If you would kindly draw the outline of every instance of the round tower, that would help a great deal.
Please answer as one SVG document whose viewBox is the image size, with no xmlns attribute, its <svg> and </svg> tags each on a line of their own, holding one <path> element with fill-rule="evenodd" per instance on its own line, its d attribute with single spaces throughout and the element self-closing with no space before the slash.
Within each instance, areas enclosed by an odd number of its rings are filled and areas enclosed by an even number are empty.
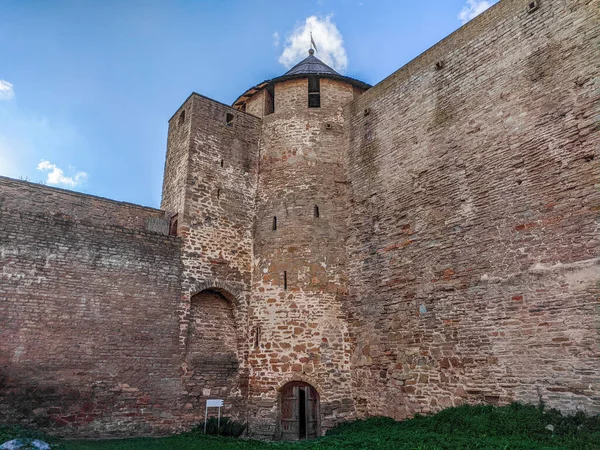
<svg viewBox="0 0 600 450">
<path fill-rule="evenodd" d="M 259 175 L 257 189 L 252 298 L 249 311 L 250 346 L 249 413 L 251 433 L 273 438 L 292 440 L 315 437 L 334 424 L 351 416 L 353 411 L 350 375 L 350 347 L 344 301 L 347 292 L 345 270 L 346 188 L 343 107 L 371 86 L 354 79 L 344 77 L 315 57 L 312 48 L 307 57 L 282 76 L 262 83 L 248 90 L 234 103 L 234 107 L 263 119 L 259 153 Z"/>
</svg>

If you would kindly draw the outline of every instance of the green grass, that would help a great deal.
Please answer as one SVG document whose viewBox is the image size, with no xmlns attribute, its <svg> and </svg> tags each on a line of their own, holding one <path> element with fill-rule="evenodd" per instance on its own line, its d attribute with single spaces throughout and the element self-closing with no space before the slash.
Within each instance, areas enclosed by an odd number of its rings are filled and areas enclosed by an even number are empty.
<svg viewBox="0 0 600 450">
<path fill-rule="evenodd" d="M 431 416 L 420 416 L 399 423 L 389 418 L 379 417 L 343 424 L 328 432 L 326 436 L 312 441 L 297 443 L 269 443 L 188 433 L 162 438 L 140 438 L 100 441 L 59 441 L 60 448 L 64 450 L 160 450 L 230 449 L 301 450 L 352 449 L 429 450 L 446 449 L 450 450 L 469 449 L 544 449 L 589 450 L 600 449 L 600 417 L 587 417 L 581 413 L 573 416 L 564 416 L 555 410 L 545 411 L 538 407 L 515 404 L 504 407 L 482 406 L 465 406 L 450 408 Z M 548 425 L 553 425 L 554 431 L 546 429 Z"/>
</svg>

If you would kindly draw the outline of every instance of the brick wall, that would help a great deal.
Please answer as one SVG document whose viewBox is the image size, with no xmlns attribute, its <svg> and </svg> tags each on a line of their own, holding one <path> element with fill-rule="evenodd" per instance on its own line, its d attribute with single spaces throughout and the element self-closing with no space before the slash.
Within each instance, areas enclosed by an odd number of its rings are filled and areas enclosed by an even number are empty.
<svg viewBox="0 0 600 450">
<path fill-rule="evenodd" d="M 146 219 L 162 217 L 163 211 L 102 199 L 0 177 L 0 422 L 40 426 L 61 435 L 93 437 L 173 432 L 183 425 L 177 418 L 181 387 L 178 352 L 179 322 L 174 312 L 180 298 L 181 271 L 179 239 L 145 230 Z"/>
<path fill-rule="evenodd" d="M 598 36 L 597 1 L 545 0 L 533 14 L 526 11 L 526 1 L 504 0 L 358 98 L 347 107 L 349 176 L 351 191 L 348 220 L 348 240 L 351 330 L 356 340 L 353 362 L 356 403 L 361 414 L 385 414 L 398 418 L 468 402 L 506 403 L 515 400 L 537 403 L 541 399 L 550 406 L 568 410 L 600 411 L 598 308 L 599 253 L 599 135 L 592 119 L 598 114 L 598 90 L 596 69 Z M 437 61 L 443 61 L 443 69 L 436 70 Z"/>
<path fill-rule="evenodd" d="M 243 354 L 244 336 L 243 329 L 238 331 L 234 314 L 234 307 L 231 301 L 216 291 L 205 291 L 192 297 L 189 318 L 188 336 L 186 340 L 184 386 L 190 400 L 196 399 L 215 398 L 225 400 L 221 413 L 225 416 L 239 416 L 240 411 L 245 411 L 245 404 L 247 397 L 247 377 L 241 377 L 239 355 Z"/>
</svg>

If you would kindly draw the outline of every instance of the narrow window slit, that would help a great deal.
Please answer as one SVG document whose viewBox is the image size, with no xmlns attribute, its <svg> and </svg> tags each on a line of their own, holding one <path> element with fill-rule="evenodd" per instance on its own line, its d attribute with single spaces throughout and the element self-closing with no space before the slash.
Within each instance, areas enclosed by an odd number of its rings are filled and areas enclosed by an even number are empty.
<svg viewBox="0 0 600 450">
<path fill-rule="evenodd" d="M 287 290 L 287 273 L 285 270 L 283 273 L 283 284 L 284 290 Z"/>
<path fill-rule="evenodd" d="M 220 161 L 220 167 L 224 167 L 224 161 L 222 158 Z"/>
<path fill-rule="evenodd" d="M 217 189 L 217 199 L 221 198 L 220 197 L 220 189 Z"/>
<path fill-rule="evenodd" d="M 255 348 L 258 348 L 259 346 L 260 339 L 261 335 L 261 328 L 262 327 L 258 326 L 255 328 L 254 343 Z"/>
<path fill-rule="evenodd" d="M 539 4 L 537 0 L 534 1 L 530 2 L 527 9 L 529 13 L 531 13 L 539 8 Z"/>
<path fill-rule="evenodd" d="M 315 205 L 314 208 L 314 216 L 315 218 L 319 218 L 320 216 L 319 208 L 318 205 Z"/>
<path fill-rule="evenodd" d="M 183 125 L 183 124 L 185 121 L 185 110 L 182 110 L 179 116 L 178 123 L 179 126 Z"/>
<path fill-rule="evenodd" d="M 275 96 L 274 87 L 275 86 L 271 85 L 265 89 L 265 99 L 264 114 L 265 116 L 273 113 L 275 108 Z"/>
<path fill-rule="evenodd" d="M 178 223 L 178 214 L 175 214 L 175 215 L 171 217 L 170 222 L 169 231 L 169 235 L 175 236 L 177 235 Z"/>
<path fill-rule="evenodd" d="M 227 113 L 226 116 L 226 125 L 229 126 L 233 126 L 234 115 L 231 113 Z"/>
<path fill-rule="evenodd" d="M 272 225 L 272 229 L 273 231 L 277 230 L 277 218 L 275 215 L 273 218 Z"/>
<path fill-rule="evenodd" d="M 319 77 L 315 76 L 309 76 L 308 81 L 308 108 L 320 108 L 320 82 Z"/>
</svg>

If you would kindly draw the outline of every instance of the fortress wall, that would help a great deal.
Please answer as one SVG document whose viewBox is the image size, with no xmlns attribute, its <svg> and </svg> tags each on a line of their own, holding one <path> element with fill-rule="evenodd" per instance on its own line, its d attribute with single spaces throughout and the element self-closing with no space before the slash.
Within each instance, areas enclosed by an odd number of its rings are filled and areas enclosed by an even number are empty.
<svg viewBox="0 0 600 450">
<path fill-rule="evenodd" d="M 177 429 L 182 425 L 176 418 L 181 389 L 178 352 L 179 322 L 175 312 L 180 296 L 181 267 L 179 239 L 145 230 L 146 218 L 163 217 L 161 211 L 8 179 L 0 178 L 0 422 L 39 426 L 59 435 L 92 437 L 163 433 Z"/>
<path fill-rule="evenodd" d="M 0 191 L 1 199 L 0 208 L 46 215 L 62 215 L 65 219 L 100 226 L 108 225 L 122 227 L 134 230 L 146 230 L 149 225 L 149 220 L 164 218 L 164 212 L 160 210 L 129 203 L 116 201 L 104 198 L 23 181 L 0 176 Z"/>
<path fill-rule="evenodd" d="M 294 80 L 276 84 L 275 88 L 277 105 L 274 113 L 264 117 L 260 151 L 260 171 L 256 215 L 253 291 L 249 322 L 251 347 L 249 355 L 250 375 L 249 417 L 251 434 L 267 438 L 278 438 L 279 416 L 278 404 L 279 390 L 291 380 L 308 382 L 320 393 L 322 425 L 324 429 L 351 416 L 353 409 L 350 386 L 349 343 L 342 303 L 346 293 L 344 237 L 345 233 L 345 208 L 343 200 L 346 188 L 341 145 L 343 133 L 342 105 L 352 100 L 352 91 L 341 82 L 321 83 L 321 97 L 338 99 L 337 104 L 325 101 L 322 108 L 307 108 L 307 80 Z M 319 206 L 319 218 L 314 215 L 314 205 Z M 273 216 L 277 216 L 277 229 L 273 230 Z M 287 272 L 287 287 L 283 284 Z M 327 123 L 332 125 L 330 129 L 324 128 Z"/>
<path fill-rule="evenodd" d="M 167 167 L 173 168 L 166 173 L 163 209 L 178 204 L 178 234 L 182 237 L 183 293 L 177 312 L 180 317 L 180 349 L 183 356 L 181 371 L 187 397 L 186 412 L 191 420 L 199 420 L 204 414 L 205 400 L 212 398 L 225 399 L 224 414 L 236 417 L 244 416 L 248 380 L 246 359 L 247 345 L 247 308 L 251 281 L 252 237 L 260 128 L 260 119 L 197 94 L 193 94 L 183 106 L 190 121 L 189 132 L 179 132 L 174 128 L 170 129 L 167 160 Z M 236 346 L 217 346 L 218 341 L 235 328 Z M 214 342 L 219 350 L 210 355 L 203 353 L 203 343 Z M 181 178 L 182 190 L 169 181 L 168 177 Z M 230 318 L 234 323 L 220 324 L 220 318 Z M 206 289 L 212 289 L 219 292 L 197 294 Z M 231 124 L 227 124 L 227 114 L 232 114 Z M 229 381 L 224 385 L 224 377 Z"/>
<path fill-rule="evenodd" d="M 467 402 L 505 403 L 516 400 L 600 413 L 599 326 L 600 235 L 599 230 L 600 135 L 593 120 L 598 115 L 598 1 L 544 0 L 537 11 L 526 12 L 527 1 L 504 0 L 362 95 L 344 110 L 348 126 L 350 198 L 348 221 L 348 268 L 351 329 L 357 344 L 352 358 L 356 406 L 361 414 L 381 414 L 401 418 Z"/>
</svg>

